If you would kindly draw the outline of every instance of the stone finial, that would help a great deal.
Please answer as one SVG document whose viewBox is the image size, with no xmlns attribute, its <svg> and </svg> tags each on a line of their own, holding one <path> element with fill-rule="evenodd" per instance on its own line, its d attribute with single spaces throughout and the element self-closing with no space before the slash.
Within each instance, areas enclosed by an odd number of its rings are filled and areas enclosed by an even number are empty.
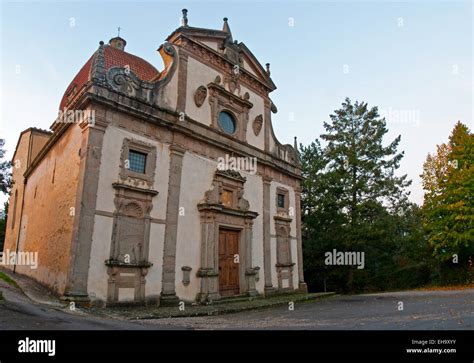
<svg viewBox="0 0 474 363">
<path fill-rule="evenodd" d="M 298 150 L 297 142 L 297 138 L 298 137 L 294 136 L 294 146 L 295 150 Z"/>
<path fill-rule="evenodd" d="M 181 24 L 183 27 L 187 27 L 188 25 L 188 20 L 187 16 L 188 10 L 186 9 L 182 9 L 182 15 Z"/>
<path fill-rule="evenodd" d="M 223 19 L 224 22 L 222 31 L 228 33 L 230 43 L 231 42 L 233 42 L 232 38 L 232 34 L 228 23 L 228 19 L 229 18 L 225 17 Z"/>
<path fill-rule="evenodd" d="M 266 71 L 269 76 L 270 76 L 270 63 L 266 63 Z"/>
<path fill-rule="evenodd" d="M 100 40 L 99 45 L 99 46 L 94 56 L 90 72 L 91 76 L 91 77 L 95 83 L 100 83 L 98 84 L 105 82 L 105 65 L 104 46 L 104 42 Z M 114 38 L 109 41 L 112 42 Z"/>
</svg>

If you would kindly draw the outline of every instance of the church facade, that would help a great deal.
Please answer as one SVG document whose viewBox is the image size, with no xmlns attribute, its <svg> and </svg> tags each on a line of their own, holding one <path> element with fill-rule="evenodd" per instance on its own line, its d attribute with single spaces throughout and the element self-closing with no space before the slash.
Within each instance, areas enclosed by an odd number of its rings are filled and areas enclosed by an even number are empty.
<svg viewBox="0 0 474 363">
<path fill-rule="evenodd" d="M 13 187 L 9 203 L 9 214 L 4 251 L 21 251 L 38 252 L 38 268 L 21 265 L 9 266 L 19 273 L 28 275 L 57 292 L 65 299 L 89 304 L 156 303 L 167 305 L 181 301 L 206 303 L 225 298 L 245 296 L 267 296 L 277 293 L 307 291 L 303 276 L 300 204 L 300 168 L 296 145 L 282 145 L 274 135 L 271 118 L 277 110 L 268 95 L 276 88 L 270 77 L 269 64 L 264 68 L 244 43 L 234 41 L 226 17 L 221 31 L 188 26 L 187 11 L 183 10 L 182 26 L 176 29 L 158 49 L 165 65 L 161 71 L 146 61 L 125 51 L 126 41 L 120 37 L 112 38 L 108 44 L 101 44 L 75 77 L 62 98 L 58 117 L 48 131 L 30 128 L 20 135 L 13 160 Z"/>
</svg>

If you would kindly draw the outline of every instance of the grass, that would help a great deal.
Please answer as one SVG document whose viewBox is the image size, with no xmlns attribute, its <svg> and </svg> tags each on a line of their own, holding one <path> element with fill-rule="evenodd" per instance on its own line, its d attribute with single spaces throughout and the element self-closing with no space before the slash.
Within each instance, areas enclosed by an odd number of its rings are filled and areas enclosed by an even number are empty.
<svg viewBox="0 0 474 363">
<path fill-rule="evenodd" d="M 10 285 L 16 288 L 19 288 L 18 284 L 12 279 L 9 276 L 2 272 L 0 272 L 0 279 L 4 281 Z"/>
</svg>

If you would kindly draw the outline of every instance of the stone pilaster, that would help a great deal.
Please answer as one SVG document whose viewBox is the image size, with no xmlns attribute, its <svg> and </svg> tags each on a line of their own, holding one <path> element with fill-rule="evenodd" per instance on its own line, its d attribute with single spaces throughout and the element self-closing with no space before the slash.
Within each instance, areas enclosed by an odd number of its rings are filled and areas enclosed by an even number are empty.
<svg viewBox="0 0 474 363">
<path fill-rule="evenodd" d="M 187 53 L 183 49 L 179 49 L 179 54 L 178 79 L 177 109 L 178 112 L 185 112 L 186 103 L 187 85 L 188 56 Z"/>
<path fill-rule="evenodd" d="M 253 222 L 252 220 L 246 220 L 245 223 L 244 233 L 245 249 L 245 254 L 244 259 L 245 267 L 246 289 L 246 293 L 250 296 L 254 296 L 258 295 L 256 288 L 256 280 L 255 282 L 256 271 L 253 266 L 253 256 L 252 252 L 253 234 L 252 230 Z"/>
<path fill-rule="evenodd" d="M 78 180 L 76 195 L 76 204 L 74 207 L 75 218 L 74 223 L 70 254 L 70 262 L 65 292 L 62 298 L 64 300 L 87 304 L 90 302 L 87 290 L 91 249 L 97 196 L 103 139 L 108 122 L 106 119 L 106 113 L 105 109 L 94 109 L 95 115 L 94 123 L 84 121 L 80 126 L 82 129 L 82 142 L 80 152 L 80 160 Z"/>
<path fill-rule="evenodd" d="M 264 132 L 264 151 L 266 152 L 270 152 L 270 136 L 271 114 L 271 100 L 267 97 L 264 102 L 264 126 L 263 124 Z"/>
<path fill-rule="evenodd" d="M 271 252 L 270 219 L 270 194 L 271 178 L 264 176 L 263 179 L 263 235 L 264 257 L 264 282 L 265 280 L 264 289 L 266 295 L 270 294 L 274 292 L 274 288 L 272 284 L 272 275 Z"/>
<path fill-rule="evenodd" d="M 177 145 L 170 145 L 170 159 L 169 176 L 165 232 L 163 260 L 162 287 L 160 301 L 160 305 L 175 305 L 178 301 L 175 289 L 176 259 L 176 251 L 177 235 L 179 212 L 179 201 L 181 186 L 181 179 L 183 159 L 185 150 Z"/>
<path fill-rule="evenodd" d="M 299 187 L 295 191 L 295 213 L 296 223 L 297 245 L 297 252 L 298 274 L 298 278 L 299 282 L 298 285 L 298 289 L 302 292 L 307 293 L 307 285 L 304 281 L 303 264 L 302 237 L 301 232 L 301 191 Z"/>
</svg>

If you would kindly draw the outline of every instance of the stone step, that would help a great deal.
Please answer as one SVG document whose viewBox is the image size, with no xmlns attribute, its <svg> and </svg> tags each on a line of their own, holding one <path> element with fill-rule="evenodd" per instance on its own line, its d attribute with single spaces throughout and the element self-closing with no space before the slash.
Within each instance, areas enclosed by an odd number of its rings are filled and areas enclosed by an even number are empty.
<svg viewBox="0 0 474 363">
<path fill-rule="evenodd" d="M 213 305 L 221 304 L 225 304 L 249 301 L 251 301 L 262 298 L 263 297 L 255 296 L 246 296 L 239 295 L 235 296 L 223 297 L 218 300 L 211 301 Z"/>
</svg>

